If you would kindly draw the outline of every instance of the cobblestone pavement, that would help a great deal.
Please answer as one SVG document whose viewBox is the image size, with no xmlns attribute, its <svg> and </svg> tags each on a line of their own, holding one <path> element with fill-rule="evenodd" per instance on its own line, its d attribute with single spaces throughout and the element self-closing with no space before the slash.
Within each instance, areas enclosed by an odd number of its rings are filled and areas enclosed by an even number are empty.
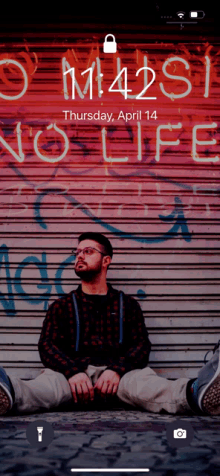
<svg viewBox="0 0 220 476">
<path fill-rule="evenodd" d="M 98 475 L 109 474 L 102 471 L 94 473 L 72 473 L 70 468 L 118 468 L 117 475 L 146 474 L 158 476 L 198 476 L 220 475 L 220 417 L 178 416 L 179 419 L 189 421 L 194 428 L 194 437 L 190 446 L 178 449 L 169 446 L 166 437 L 166 425 L 177 419 L 177 416 L 148 414 L 147 412 L 116 409 L 109 411 L 52 412 L 21 416 L 6 416 L 0 418 L 0 448 L 1 474 L 8 476 L 64 476 L 73 474 L 82 475 L 94 474 Z M 38 420 L 47 420 L 54 428 L 54 438 L 49 447 L 35 448 L 30 445 L 26 438 L 26 429 L 29 423 Z M 151 472 L 139 473 L 120 472 L 120 468 L 149 468 Z"/>
</svg>

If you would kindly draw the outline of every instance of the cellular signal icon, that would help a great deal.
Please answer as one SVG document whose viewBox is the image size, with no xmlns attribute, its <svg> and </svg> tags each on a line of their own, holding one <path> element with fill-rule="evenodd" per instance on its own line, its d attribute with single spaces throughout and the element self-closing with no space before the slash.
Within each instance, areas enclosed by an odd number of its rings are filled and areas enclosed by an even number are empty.
<svg viewBox="0 0 220 476">
<path fill-rule="evenodd" d="M 181 11 L 179 12 L 177 12 L 177 16 L 181 19 L 183 19 L 185 14 L 185 12 Z"/>
</svg>

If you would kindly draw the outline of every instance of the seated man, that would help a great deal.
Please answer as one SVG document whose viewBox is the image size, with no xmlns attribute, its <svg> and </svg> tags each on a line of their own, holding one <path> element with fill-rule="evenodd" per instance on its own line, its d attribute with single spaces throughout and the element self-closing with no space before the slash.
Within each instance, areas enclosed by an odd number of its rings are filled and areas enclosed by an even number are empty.
<svg viewBox="0 0 220 476">
<path fill-rule="evenodd" d="M 180 378 L 174 381 L 159 377 L 154 371 L 147 366 L 150 350 L 150 344 L 141 309 L 137 301 L 113 288 L 106 280 L 107 270 L 111 262 L 113 253 L 111 244 L 105 236 L 99 233 L 84 233 L 79 238 L 79 243 L 75 255 L 75 272 L 81 279 L 81 285 L 75 290 L 57 300 L 49 307 L 43 326 L 39 342 L 39 350 L 42 362 L 46 367 L 36 379 L 26 381 L 13 377 L 9 378 L 2 367 L 0 371 L 0 414 L 5 414 L 12 408 L 21 413 L 29 413 L 58 407 L 62 403 L 84 404 L 92 402 L 97 395 L 102 398 L 117 396 L 119 400 L 148 411 L 157 413 L 164 411 L 174 414 L 192 412 L 200 414 L 220 415 L 220 353 L 218 344 L 212 358 L 200 371 L 196 379 Z"/>
</svg>

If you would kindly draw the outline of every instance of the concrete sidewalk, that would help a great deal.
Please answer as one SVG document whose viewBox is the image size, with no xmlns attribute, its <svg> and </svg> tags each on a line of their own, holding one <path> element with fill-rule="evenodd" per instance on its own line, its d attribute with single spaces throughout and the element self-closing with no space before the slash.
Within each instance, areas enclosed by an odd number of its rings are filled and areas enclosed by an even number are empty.
<svg viewBox="0 0 220 476">
<path fill-rule="evenodd" d="M 197 476 L 220 475 L 220 417 L 181 416 L 157 415 L 137 410 L 127 410 L 117 409 L 102 411 L 52 412 L 21 416 L 3 416 L 0 420 L 0 450 L 1 472 L 7 476 L 64 476 L 74 474 L 100 474 L 111 474 L 102 472 L 92 473 L 72 473 L 70 468 L 119 468 L 117 475 L 146 474 L 158 476 Z M 190 446 L 179 449 L 168 446 L 166 434 L 166 424 L 179 419 L 189 421 L 194 428 L 194 437 Z M 38 420 L 44 420 L 50 423 L 54 430 L 54 439 L 48 447 L 40 448 L 32 448 L 26 438 L 26 429 L 29 423 Z M 149 468 L 151 472 L 141 473 L 120 473 L 120 468 Z"/>
</svg>

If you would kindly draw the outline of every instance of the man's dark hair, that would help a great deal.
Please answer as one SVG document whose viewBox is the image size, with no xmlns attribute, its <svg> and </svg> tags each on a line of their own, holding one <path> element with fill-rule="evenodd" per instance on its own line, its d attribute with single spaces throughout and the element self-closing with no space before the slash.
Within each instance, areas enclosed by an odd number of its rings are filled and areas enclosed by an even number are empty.
<svg viewBox="0 0 220 476">
<path fill-rule="evenodd" d="M 88 239 L 95 241 L 103 246 L 104 250 L 104 253 L 112 258 L 113 254 L 113 249 L 111 244 L 107 237 L 100 233 L 96 232 L 87 232 L 83 233 L 79 236 L 78 240 L 79 244 L 80 242 Z"/>
</svg>

